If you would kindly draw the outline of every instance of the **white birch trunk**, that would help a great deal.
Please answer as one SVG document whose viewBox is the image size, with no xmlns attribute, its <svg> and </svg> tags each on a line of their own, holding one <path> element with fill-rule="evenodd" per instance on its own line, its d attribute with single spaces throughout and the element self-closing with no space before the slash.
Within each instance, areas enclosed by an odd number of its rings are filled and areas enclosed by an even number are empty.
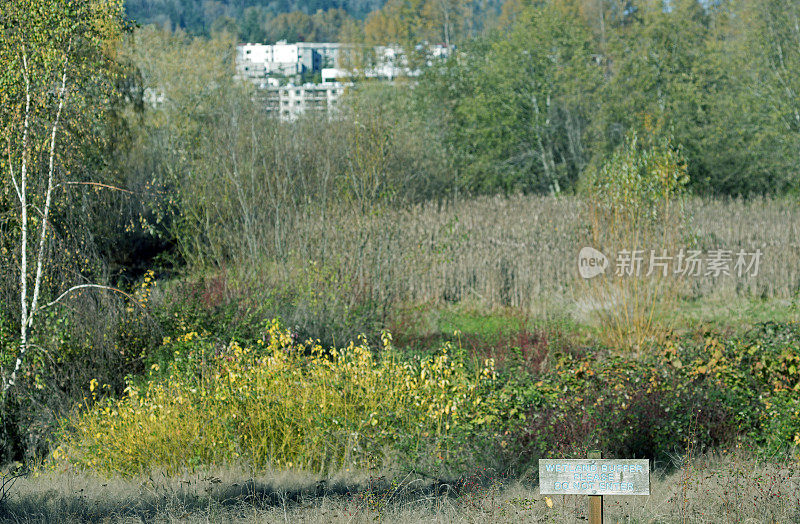
<svg viewBox="0 0 800 524">
<path fill-rule="evenodd" d="M 29 308 L 28 293 L 28 214 L 27 187 L 30 115 L 31 107 L 30 83 L 27 56 L 23 47 L 23 70 L 26 86 L 26 105 L 23 129 L 23 145 L 18 196 L 21 204 L 21 241 L 20 264 L 20 299 L 21 307 L 20 330 L 20 349 L 11 375 L 4 385 L 4 391 L 16 384 L 17 375 L 28 347 L 29 332 L 38 308 L 38 302 L 45 257 L 49 215 L 51 207 L 54 184 L 55 152 L 56 138 L 65 101 L 67 74 L 71 44 L 66 54 L 62 73 L 57 110 L 50 135 L 48 175 L 48 179 L 36 258 L 36 270 L 33 290 Z"/>
<path fill-rule="evenodd" d="M 16 379 L 16 372 L 28 347 L 28 322 L 27 277 L 28 222 L 27 211 L 28 206 L 27 195 L 28 157 L 31 102 L 30 81 L 28 67 L 27 54 L 23 46 L 23 74 L 25 82 L 25 95 L 26 101 L 24 118 L 21 163 L 19 187 L 20 185 L 19 197 L 21 208 L 21 232 L 20 255 L 20 303 L 21 307 L 20 330 L 20 347 L 15 366 L 15 370 L 3 389 L 7 389 L 12 386 Z"/>
</svg>

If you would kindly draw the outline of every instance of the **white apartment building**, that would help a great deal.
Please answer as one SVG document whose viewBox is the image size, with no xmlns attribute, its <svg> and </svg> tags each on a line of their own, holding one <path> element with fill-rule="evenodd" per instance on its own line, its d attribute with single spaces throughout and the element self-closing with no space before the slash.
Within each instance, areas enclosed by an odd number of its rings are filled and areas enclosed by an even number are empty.
<svg viewBox="0 0 800 524">
<path fill-rule="evenodd" d="M 259 89 L 258 96 L 263 99 L 267 110 L 284 120 L 293 120 L 304 111 L 333 111 L 346 87 L 352 85 L 346 81 L 353 76 L 392 80 L 402 75 L 415 76 L 419 74 L 418 70 L 411 70 L 403 50 L 396 46 L 375 46 L 355 67 L 350 59 L 355 51 L 362 52 L 371 49 L 350 44 L 330 43 L 288 43 L 282 40 L 273 45 L 253 43 L 246 43 L 237 45 L 236 76 L 241 79 L 252 81 Z M 417 51 L 425 50 L 431 60 L 448 56 L 451 49 L 441 45 L 425 45 L 417 46 Z M 319 72 L 322 84 L 309 83 L 299 84 L 301 75 L 305 75 Z"/>
<path fill-rule="evenodd" d="M 253 43 L 239 44 L 237 48 L 236 67 L 239 78 L 262 79 L 271 75 L 291 76 L 320 71 L 327 67 L 334 67 L 337 63 L 343 44 L 333 43 L 310 43 L 302 42 L 289 44 L 283 40 L 273 45 Z"/>
<path fill-rule="evenodd" d="M 320 84 L 308 83 L 299 86 L 291 84 L 276 86 L 268 85 L 258 91 L 263 100 L 266 111 L 285 121 L 293 121 L 301 114 L 308 111 L 333 113 L 337 109 L 340 97 L 349 84 L 334 82 L 329 82 Z"/>
<path fill-rule="evenodd" d="M 364 69 L 349 71 L 353 66 L 348 67 L 346 58 L 358 48 L 354 44 L 300 42 L 289 44 L 283 40 L 273 45 L 253 43 L 238 44 L 236 58 L 237 76 L 250 79 L 260 84 L 263 79 L 276 76 L 291 77 L 307 73 L 323 73 L 323 82 L 332 78 L 344 78 L 354 74 L 374 78 L 381 78 L 391 80 L 401 75 L 416 76 L 420 72 L 410 70 L 407 57 L 399 46 L 375 46 L 372 50 L 371 56 L 363 56 L 359 67 Z M 441 44 L 433 45 L 417 45 L 416 52 L 425 51 L 429 59 L 429 66 L 432 60 L 445 58 L 450 55 L 451 49 Z"/>
</svg>

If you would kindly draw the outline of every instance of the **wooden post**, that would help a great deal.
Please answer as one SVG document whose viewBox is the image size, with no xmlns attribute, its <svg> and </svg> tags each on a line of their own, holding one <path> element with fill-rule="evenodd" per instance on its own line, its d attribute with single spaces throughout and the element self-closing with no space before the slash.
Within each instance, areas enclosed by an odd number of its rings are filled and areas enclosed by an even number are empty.
<svg viewBox="0 0 800 524">
<path fill-rule="evenodd" d="M 603 524 L 603 495 L 589 495 L 589 524 Z M 601 459 L 601 451 L 591 451 L 587 454 L 589 459 Z"/>
</svg>

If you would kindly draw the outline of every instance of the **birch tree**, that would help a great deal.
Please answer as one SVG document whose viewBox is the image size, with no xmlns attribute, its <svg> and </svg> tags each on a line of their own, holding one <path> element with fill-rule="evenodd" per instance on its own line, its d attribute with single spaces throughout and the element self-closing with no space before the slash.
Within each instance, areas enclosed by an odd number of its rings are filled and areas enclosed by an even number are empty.
<svg viewBox="0 0 800 524">
<path fill-rule="evenodd" d="M 84 140 L 92 123 L 103 117 L 112 88 L 110 64 L 115 42 L 122 30 L 122 6 L 120 0 L 0 0 L 0 188 L 6 195 L 10 209 L 2 240 L 5 255 L 13 260 L 4 266 L 15 268 L 18 294 L 19 345 L 15 355 L 3 355 L 3 362 L 11 361 L 2 372 L 3 392 L 16 383 L 31 344 L 31 336 L 43 311 L 57 304 L 75 292 L 89 288 L 111 288 L 85 282 L 47 282 L 52 258 L 53 224 L 57 209 L 67 206 L 71 192 L 78 186 L 108 187 L 100 182 L 73 178 L 83 160 Z"/>
</svg>

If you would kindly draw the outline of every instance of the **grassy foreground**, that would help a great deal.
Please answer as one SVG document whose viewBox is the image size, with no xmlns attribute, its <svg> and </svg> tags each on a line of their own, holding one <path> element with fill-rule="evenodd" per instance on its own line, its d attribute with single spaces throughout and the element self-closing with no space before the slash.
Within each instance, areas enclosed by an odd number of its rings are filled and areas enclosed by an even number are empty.
<svg viewBox="0 0 800 524">
<path fill-rule="evenodd" d="M 572 522 L 586 519 L 586 497 L 564 496 L 543 497 L 538 493 L 536 459 L 547 456 L 581 457 L 594 448 L 611 457 L 646 457 L 655 460 L 650 497 L 608 497 L 605 506 L 609 522 L 800 522 L 800 425 L 798 418 L 800 324 L 768 322 L 738 333 L 688 332 L 647 354 L 625 355 L 585 346 L 585 338 L 543 330 L 528 331 L 509 317 L 503 323 L 514 335 L 463 335 L 463 344 L 437 337 L 441 351 L 426 356 L 415 349 L 432 341 L 421 332 L 408 338 L 403 349 L 395 347 L 387 331 L 375 347 L 363 339 L 338 350 L 303 344 L 273 321 L 254 345 L 221 344 L 192 332 L 166 341 L 150 362 L 148 376 L 131 382 L 124 396 L 107 395 L 101 383 L 89 384 L 93 398 L 67 421 L 59 445 L 37 470 L 3 489 L 0 520 L 18 522 L 365 522 L 369 521 Z M 446 316 L 439 321 L 467 328 L 472 315 Z"/>
<path fill-rule="evenodd" d="M 126 479 L 101 477 L 69 471 L 19 479 L 14 490 L 0 508 L 0 519 L 13 522 L 373 522 L 575 522 L 587 519 L 587 499 L 581 496 L 540 496 L 536 485 L 526 477 L 511 480 L 489 470 L 448 480 L 427 478 L 412 474 L 343 471 L 324 477 L 294 471 L 268 472 L 256 475 L 236 466 L 172 476 L 161 473 Z M 606 522 L 798 522 L 800 516 L 800 467 L 795 459 L 761 459 L 738 449 L 720 454 L 712 454 L 660 466 L 651 477 L 651 496 L 605 497 Z"/>
<path fill-rule="evenodd" d="M 170 338 L 147 361 L 148 376 L 130 380 L 123 395 L 115 395 L 93 379 L 86 403 L 67 419 L 52 454 L 32 473 L 1 485 L 0 521 L 17 522 L 574 522 L 587 519 L 586 497 L 539 495 L 535 459 L 547 456 L 582 457 L 588 449 L 602 449 L 605 456 L 652 458 L 654 465 L 650 497 L 606 497 L 607 522 L 800 522 L 800 464 L 799 457 L 800 325 L 795 321 L 758 323 L 745 329 L 686 331 L 647 353 L 624 354 L 591 344 L 592 338 L 567 326 L 532 329 L 523 318 L 496 315 L 492 323 L 475 312 L 452 310 L 406 330 L 395 342 L 387 331 L 373 344 L 364 339 L 336 349 L 302 342 L 276 322 L 267 322 L 254 344 L 227 343 L 193 332 Z"/>
</svg>

